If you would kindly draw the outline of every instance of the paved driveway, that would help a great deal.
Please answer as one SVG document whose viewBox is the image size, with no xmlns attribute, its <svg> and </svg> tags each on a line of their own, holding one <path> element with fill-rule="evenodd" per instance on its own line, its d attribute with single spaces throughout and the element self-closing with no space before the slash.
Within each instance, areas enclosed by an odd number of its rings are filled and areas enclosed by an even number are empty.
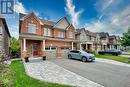
<svg viewBox="0 0 130 87">
<path fill-rule="evenodd" d="M 110 64 L 99 62 L 90 62 L 84 63 L 80 61 L 68 59 L 51 59 L 48 61 L 51 61 L 56 64 L 66 69 L 71 71 L 84 77 L 95 82 L 105 86 L 106 87 L 130 87 L 130 67 L 119 66 L 117 65 Z"/>
</svg>

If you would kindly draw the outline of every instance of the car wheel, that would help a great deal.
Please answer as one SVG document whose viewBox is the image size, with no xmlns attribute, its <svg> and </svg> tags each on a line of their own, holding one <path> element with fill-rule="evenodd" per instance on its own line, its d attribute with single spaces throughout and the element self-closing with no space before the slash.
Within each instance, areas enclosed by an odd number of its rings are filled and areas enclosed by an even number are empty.
<svg viewBox="0 0 130 87">
<path fill-rule="evenodd" d="M 86 57 L 82 57 L 82 61 L 85 62 L 87 61 L 87 58 Z"/>
<path fill-rule="evenodd" d="M 68 58 L 71 59 L 73 57 L 70 55 L 68 55 Z"/>
</svg>

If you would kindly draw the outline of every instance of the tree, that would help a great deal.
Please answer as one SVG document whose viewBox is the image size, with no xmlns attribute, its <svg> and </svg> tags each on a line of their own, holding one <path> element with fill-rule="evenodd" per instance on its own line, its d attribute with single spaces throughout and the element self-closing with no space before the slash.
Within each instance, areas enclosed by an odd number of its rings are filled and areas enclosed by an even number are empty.
<svg viewBox="0 0 130 87">
<path fill-rule="evenodd" d="M 126 47 L 126 46 L 130 46 L 130 27 L 126 33 L 123 33 L 123 37 L 121 39 L 121 44 Z"/>
<path fill-rule="evenodd" d="M 12 37 L 11 40 L 11 53 L 14 54 L 18 53 L 20 47 L 20 43 L 18 38 L 17 40 L 15 37 Z"/>
</svg>

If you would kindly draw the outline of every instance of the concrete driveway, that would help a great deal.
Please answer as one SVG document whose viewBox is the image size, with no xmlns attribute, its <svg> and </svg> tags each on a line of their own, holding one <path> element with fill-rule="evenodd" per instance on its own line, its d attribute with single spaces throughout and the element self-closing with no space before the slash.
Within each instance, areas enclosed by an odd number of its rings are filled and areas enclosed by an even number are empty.
<svg viewBox="0 0 130 87">
<path fill-rule="evenodd" d="M 110 64 L 105 63 L 101 62 L 87 62 L 85 63 L 80 61 L 69 59 L 60 59 L 56 58 L 58 59 L 50 59 L 48 60 L 64 68 L 77 74 L 86 78 L 102 85 L 106 87 L 130 87 L 130 67 L 121 66 Z"/>
</svg>

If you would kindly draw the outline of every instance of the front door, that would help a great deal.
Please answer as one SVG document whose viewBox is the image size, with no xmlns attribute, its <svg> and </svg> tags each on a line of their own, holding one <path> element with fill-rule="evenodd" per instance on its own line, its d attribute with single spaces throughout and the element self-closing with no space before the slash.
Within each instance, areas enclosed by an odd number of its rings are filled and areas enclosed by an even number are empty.
<svg viewBox="0 0 130 87">
<path fill-rule="evenodd" d="M 35 43 L 33 45 L 33 56 L 38 56 L 38 45 L 39 44 Z"/>
<path fill-rule="evenodd" d="M 33 56 L 33 44 L 31 44 L 30 47 L 30 55 Z"/>
</svg>

